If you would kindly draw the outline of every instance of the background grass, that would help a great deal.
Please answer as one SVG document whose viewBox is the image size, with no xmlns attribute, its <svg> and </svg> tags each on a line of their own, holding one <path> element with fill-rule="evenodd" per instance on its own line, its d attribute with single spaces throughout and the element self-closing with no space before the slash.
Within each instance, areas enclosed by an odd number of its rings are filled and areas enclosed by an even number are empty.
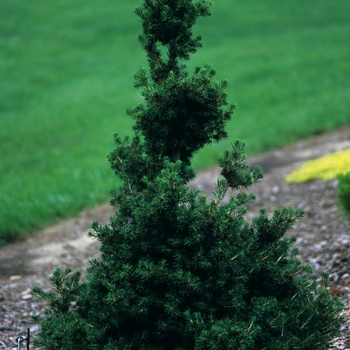
<svg viewBox="0 0 350 350">
<path fill-rule="evenodd" d="M 45 2 L 41 0 L 2 0 L 0 18 L 0 245 L 59 219 L 74 215 L 80 210 L 108 200 L 110 190 L 118 186 L 118 181 L 111 172 L 106 156 L 113 147 L 113 133 L 130 134 L 133 121 L 123 111 L 141 101 L 138 91 L 134 89 L 132 76 L 139 66 L 146 66 L 146 60 L 137 41 L 141 26 L 133 10 L 142 0 L 117 1 L 107 0 L 65 0 Z M 350 35 L 350 2 L 346 0 L 319 0 L 316 5 L 313 0 L 257 1 L 218 0 L 214 3 L 212 16 L 198 21 L 194 34 L 202 34 L 204 47 L 194 55 L 189 63 L 189 68 L 209 62 L 217 69 L 217 80 L 228 79 L 230 84 L 227 92 L 231 102 L 237 103 L 237 109 L 228 127 L 229 138 L 220 144 L 205 148 L 193 159 L 196 169 L 213 166 L 224 149 L 229 148 L 232 140 L 237 138 L 247 140 L 247 155 L 264 152 L 312 135 L 350 124 L 350 47 L 348 42 Z"/>
</svg>

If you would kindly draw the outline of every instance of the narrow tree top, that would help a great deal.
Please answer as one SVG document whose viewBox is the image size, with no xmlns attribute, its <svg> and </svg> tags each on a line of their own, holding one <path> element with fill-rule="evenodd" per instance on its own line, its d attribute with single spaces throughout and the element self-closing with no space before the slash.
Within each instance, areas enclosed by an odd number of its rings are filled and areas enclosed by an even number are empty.
<svg viewBox="0 0 350 350">
<path fill-rule="evenodd" d="M 173 161 L 179 160 L 188 165 L 193 154 L 205 145 L 218 141 L 228 136 L 224 128 L 226 123 L 231 117 L 234 106 L 223 109 L 227 105 L 225 89 L 227 85 L 226 81 L 218 83 L 212 81 L 216 71 L 208 65 L 196 68 L 193 74 L 189 74 L 186 69 L 185 60 L 201 46 L 201 36 L 192 37 L 192 27 L 199 16 L 209 16 L 210 1 L 174 0 L 145 0 L 142 7 L 136 8 L 136 14 L 142 19 L 143 33 L 138 37 L 148 57 L 150 77 L 144 69 L 140 69 L 135 75 L 135 87 L 140 88 L 145 102 L 132 109 L 128 110 L 128 114 L 136 119 L 134 130 L 144 136 L 147 153 L 152 154 L 157 160 L 166 157 Z"/>
</svg>

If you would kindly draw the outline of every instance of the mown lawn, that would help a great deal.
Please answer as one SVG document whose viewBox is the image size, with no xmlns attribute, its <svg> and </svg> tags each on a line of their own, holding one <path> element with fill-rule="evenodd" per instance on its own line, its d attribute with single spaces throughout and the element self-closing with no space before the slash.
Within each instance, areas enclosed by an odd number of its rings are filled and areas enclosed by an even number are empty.
<svg viewBox="0 0 350 350">
<path fill-rule="evenodd" d="M 125 109 L 141 102 L 139 92 L 134 89 L 132 76 L 139 66 L 146 66 L 146 60 L 136 39 L 142 27 L 132 11 L 142 0 L 130 0 L 126 2 L 84 0 L 45 2 L 38 0 L 2 0 L 0 17 L 0 245 L 57 220 L 77 214 L 80 210 L 108 200 L 110 190 L 118 186 L 118 181 L 111 172 L 106 156 L 113 147 L 113 134 L 117 132 L 123 135 L 131 133 L 132 120 L 125 114 Z M 316 6 L 313 0 L 276 2 L 271 0 L 242 2 L 227 0 L 214 2 L 212 17 L 199 20 L 194 32 L 202 35 L 204 47 L 189 61 L 189 69 L 210 62 L 217 71 L 217 79 L 229 79 L 228 98 L 237 104 L 237 110 L 228 126 L 229 138 L 220 144 L 205 148 L 193 159 L 196 169 L 213 166 L 223 150 L 229 148 L 233 139 L 239 138 L 247 141 L 247 154 L 251 155 L 280 147 L 316 133 L 322 133 L 350 123 L 350 48 L 348 41 L 350 34 L 350 2 L 346 0 L 319 0 Z"/>
</svg>

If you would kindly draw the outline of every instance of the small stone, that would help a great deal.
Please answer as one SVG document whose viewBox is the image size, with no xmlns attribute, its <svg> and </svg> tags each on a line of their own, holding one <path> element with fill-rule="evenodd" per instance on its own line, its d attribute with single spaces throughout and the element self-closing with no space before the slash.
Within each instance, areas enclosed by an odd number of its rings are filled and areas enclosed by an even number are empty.
<svg viewBox="0 0 350 350">
<path fill-rule="evenodd" d="M 326 247 L 328 243 L 327 241 L 323 241 L 319 242 L 319 243 L 315 245 L 315 248 L 319 251 L 324 249 L 324 247 Z"/>
<path fill-rule="evenodd" d="M 348 266 L 343 266 L 336 272 L 339 274 L 344 274 L 342 275 L 348 274 L 349 268 Z M 341 262 L 340 263 L 341 265 Z"/>
<path fill-rule="evenodd" d="M 25 294 L 20 298 L 23 300 L 27 300 L 32 299 L 32 295 L 30 294 Z"/>
<path fill-rule="evenodd" d="M 339 280 L 339 275 L 336 273 L 334 272 L 329 275 L 329 279 L 333 281 L 335 283 L 337 283 Z"/>
<path fill-rule="evenodd" d="M 280 189 L 280 187 L 276 185 L 277 186 L 272 187 L 272 191 L 271 189 L 272 193 L 276 194 L 279 193 Z"/>
<path fill-rule="evenodd" d="M 341 278 L 344 280 L 348 279 L 350 275 L 349 273 L 345 273 Z"/>
<path fill-rule="evenodd" d="M 30 294 L 31 290 L 30 288 L 29 288 L 25 290 L 20 293 L 21 295 Z"/>
<path fill-rule="evenodd" d="M 18 281 L 22 279 L 22 276 L 18 275 L 12 275 L 11 277 L 10 275 L 10 280 L 13 282 Z"/>
</svg>

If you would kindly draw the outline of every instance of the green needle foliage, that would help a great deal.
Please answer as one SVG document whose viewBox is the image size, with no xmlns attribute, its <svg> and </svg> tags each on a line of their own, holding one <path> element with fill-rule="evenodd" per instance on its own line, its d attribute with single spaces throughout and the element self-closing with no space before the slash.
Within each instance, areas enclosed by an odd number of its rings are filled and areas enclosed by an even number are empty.
<svg viewBox="0 0 350 350">
<path fill-rule="evenodd" d="M 90 262 L 86 282 L 79 282 L 80 273 L 57 269 L 51 279 L 54 289 L 51 293 L 35 288 L 36 292 L 49 303 L 44 315 L 35 317 L 40 322 L 41 330 L 37 343 L 47 349 L 133 349 L 137 350 L 184 349 L 208 350 L 219 349 L 277 349 L 324 349 L 331 338 L 338 334 L 342 322 L 340 301 L 329 294 L 325 276 L 320 285 L 311 278 L 311 267 L 303 266 L 296 256 L 298 250 L 290 248 L 295 239 L 283 236 L 304 213 L 290 208 L 277 209 L 269 216 L 265 209 L 250 223 L 245 220 L 247 202 L 254 199 L 254 195 L 243 191 L 263 177 L 261 168 L 245 164 L 244 145 L 240 140 L 233 142 L 231 151 L 225 152 L 219 163 L 222 170 L 212 197 L 208 199 L 196 189 L 190 189 L 188 183 L 195 175 L 191 167 L 192 154 L 205 145 L 219 141 L 226 136 L 224 128 L 233 111 L 233 106 L 226 103 L 225 82 L 213 82 L 215 71 L 208 65 L 196 68 L 192 74 L 186 71 L 185 60 L 200 47 L 200 37 L 193 38 L 191 28 L 199 16 L 209 16 L 210 2 L 202 0 L 144 0 L 142 6 L 135 11 L 142 21 L 143 32 L 139 40 L 147 54 L 150 73 L 141 68 L 135 76 L 135 86 L 141 90 L 145 102 L 127 112 L 135 119 L 134 137 L 122 139 L 116 134 L 116 147 L 109 157 L 112 168 L 124 184 L 113 195 L 112 202 L 117 208 L 108 225 L 93 223 L 90 235 L 100 241 L 101 258 Z M 238 190 L 227 203 L 223 201 L 227 191 Z"/>
<path fill-rule="evenodd" d="M 339 187 L 337 193 L 337 200 L 340 207 L 344 214 L 344 215 L 348 220 L 350 223 L 350 172 L 346 172 L 348 173 L 341 173 L 337 175 L 337 178 L 339 182 Z"/>
</svg>

